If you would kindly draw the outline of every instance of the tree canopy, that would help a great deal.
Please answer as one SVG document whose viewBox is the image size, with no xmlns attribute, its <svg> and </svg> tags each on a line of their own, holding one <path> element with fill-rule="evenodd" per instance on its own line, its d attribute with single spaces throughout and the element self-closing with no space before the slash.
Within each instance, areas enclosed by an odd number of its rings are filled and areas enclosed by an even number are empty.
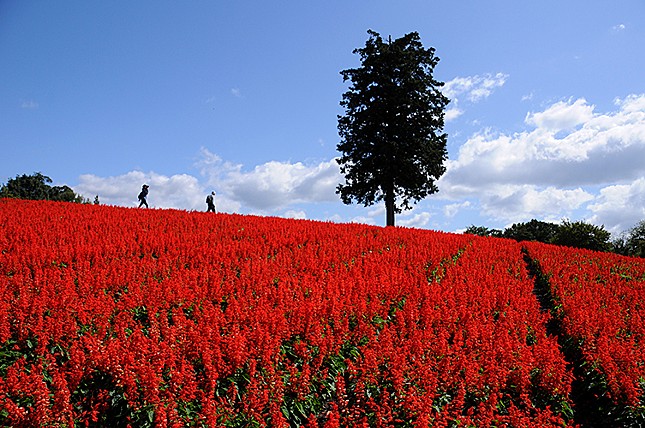
<svg viewBox="0 0 645 428">
<path fill-rule="evenodd" d="M 626 242 L 628 249 L 628 254 L 634 256 L 645 257 L 645 220 L 642 220 L 635 226 L 631 229 L 628 234 L 628 238 Z"/>
<path fill-rule="evenodd" d="M 579 248 L 583 248 L 598 251 L 608 251 L 612 250 L 610 240 L 611 236 L 610 232 L 604 229 L 604 226 L 598 226 L 581 221 L 570 222 L 565 220 L 558 228 L 552 242 L 557 245 L 567 246 Z"/>
<path fill-rule="evenodd" d="M 518 241 L 534 241 L 548 243 L 552 243 L 559 228 L 559 226 L 555 224 L 533 219 L 531 221 L 524 223 L 516 223 L 503 231 L 503 236 Z"/>
<path fill-rule="evenodd" d="M 394 214 L 411 208 L 410 202 L 415 203 L 438 190 L 435 182 L 445 171 L 444 162 L 447 157 L 447 135 L 443 133 L 445 108 L 449 101 L 440 91 L 443 83 L 433 78 L 433 71 L 439 61 L 434 48 L 424 48 L 418 33 L 412 32 L 398 39 L 384 41 L 376 31 L 368 30 L 369 37 L 364 48 L 355 49 L 353 53 L 360 55 L 361 67 L 341 71 L 344 81 L 352 81 L 349 90 L 343 94 L 341 104 L 345 109 L 345 115 L 338 117 L 338 128 L 341 141 L 336 147 L 342 155 L 337 159 L 346 182 L 338 185 L 337 191 L 345 205 L 356 201 L 367 207 L 384 200 L 386 208 L 386 224 L 394 226 Z"/>
<path fill-rule="evenodd" d="M 645 257 L 645 220 L 641 220 L 640 222 L 630 229 L 622 234 L 620 237 L 613 241 L 614 251 L 622 255 L 638 257 Z"/>
<path fill-rule="evenodd" d="M 49 183 L 52 183 L 52 179 L 39 172 L 29 175 L 18 175 L 14 178 L 8 180 L 8 182 L 0 187 L 0 198 L 12 198 L 23 199 L 60 201 L 81 203 L 85 201 L 83 197 L 77 194 L 68 186 L 50 186 Z"/>
<path fill-rule="evenodd" d="M 500 230 L 496 229 L 489 229 L 488 227 L 471 225 L 463 233 L 474 235 L 485 237 L 502 237 L 504 233 Z"/>
<path fill-rule="evenodd" d="M 481 226 L 470 225 L 465 231 L 466 233 L 483 236 L 493 236 L 511 239 L 518 241 L 534 241 L 557 245 L 574 247 L 600 251 L 615 251 L 615 245 L 610 242 L 611 234 L 602 226 L 598 226 L 582 221 L 571 222 L 565 219 L 561 224 L 555 224 L 534 219 L 525 223 L 516 223 L 502 231 Z M 645 225 L 641 233 L 645 234 Z M 628 244 L 622 244 L 623 248 Z"/>
</svg>

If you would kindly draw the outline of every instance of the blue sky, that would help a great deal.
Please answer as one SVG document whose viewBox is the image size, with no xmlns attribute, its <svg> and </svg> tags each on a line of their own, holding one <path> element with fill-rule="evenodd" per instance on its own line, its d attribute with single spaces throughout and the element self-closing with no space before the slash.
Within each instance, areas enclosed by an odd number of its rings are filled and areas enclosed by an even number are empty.
<svg viewBox="0 0 645 428">
<path fill-rule="evenodd" d="M 368 28 L 395 39 L 415 30 L 426 47 L 433 46 L 441 59 L 434 76 L 445 83 L 444 92 L 451 100 L 446 117 L 449 156 L 446 173 L 439 182 L 439 191 L 397 217 L 397 225 L 459 232 L 472 224 L 500 228 L 535 218 L 543 221 L 586 220 L 618 234 L 645 218 L 645 3 L 641 0 L 519 2 L 515 0 L 471 1 L 255 1 L 34 1 L 2 0 L 0 6 L 0 183 L 21 174 L 41 173 L 91 199 L 98 195 L 102 203 L 136 207 L 136 196 L 143 182 L 150 185 L 150 206 L 205 211 L 205 195 L 215 189 L 219 211 L 384 225 L 384 206 L 342 205 L 334 190 L 342 178 L 336 165 L 337 115 L 344 113 L 338 103 L 347 88 L 339 72 L 360 65 L 353 49 L 364 46 Z"/>
</svg>

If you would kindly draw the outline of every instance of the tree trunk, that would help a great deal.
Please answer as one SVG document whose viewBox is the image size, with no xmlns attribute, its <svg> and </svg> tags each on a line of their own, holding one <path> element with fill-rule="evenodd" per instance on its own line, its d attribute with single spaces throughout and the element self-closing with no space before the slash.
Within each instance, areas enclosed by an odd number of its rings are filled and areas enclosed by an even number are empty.
<svg viewBox="0 0 645 428">
<path fill-rule="evenodd" d="M 395 199 L 393 186 L 386 189 L 385 199 L 386 211 L 386 226 L 395 226 L 395 205 L 394 207 Z"/>
</svg>

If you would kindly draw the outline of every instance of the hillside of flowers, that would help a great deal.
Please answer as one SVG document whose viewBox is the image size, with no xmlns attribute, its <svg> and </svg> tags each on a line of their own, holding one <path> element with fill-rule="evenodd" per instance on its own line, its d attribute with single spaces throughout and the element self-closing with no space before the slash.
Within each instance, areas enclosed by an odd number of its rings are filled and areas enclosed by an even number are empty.
<svg viewBox="0 0 645 428">
<path fill-rule="evenodd" d="M 421 230 L 225 214 L 2 199 L 0 203 L 0 427 L 508 427 L 639 426 L 645 422 L 645 355 L 643 348 L 645 305 L 645 264 L 644 260 L 541 244 Z"/>
</svg>

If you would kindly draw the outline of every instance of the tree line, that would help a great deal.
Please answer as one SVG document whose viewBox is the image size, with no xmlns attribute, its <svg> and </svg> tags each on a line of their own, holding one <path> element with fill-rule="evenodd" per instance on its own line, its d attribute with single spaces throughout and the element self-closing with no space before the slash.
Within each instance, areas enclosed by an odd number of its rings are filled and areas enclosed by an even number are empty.
<svg viewBox="0 0 645 428">
<path fill-rule="evenodd" d="M 51 186 L 52 179 L 39 171 L 31 175 L 23 174 L 10 179 L 0 187 L 0 198 L 14 198 L 19 199 L 42 200 L 82 203 L 88 203 L 91 201 L 76 193 L 68 185 L 58 186 Z"/>
<path fill-rule="evenodd" d="M 645 220 L 641 221 L 629 230 L 624 232 L 617 238 L 612 240 L 611 235 L 603 226 L 598 226 L 582 221 L 573 221 L 565 220 L 560 224 L 541 221 L 534 219 L 528 222 L 516 223 L 503 230 L 488 228 L 484 226 L 471 225 L 466 229 L 465 233 L 482 236 L 487 236 L 513 239 L 519 242 L 524 241 L 534 241 L 551 244 L 607 252 L 612 252 L 626 256 L 645 257 Z"/>
</svg>

